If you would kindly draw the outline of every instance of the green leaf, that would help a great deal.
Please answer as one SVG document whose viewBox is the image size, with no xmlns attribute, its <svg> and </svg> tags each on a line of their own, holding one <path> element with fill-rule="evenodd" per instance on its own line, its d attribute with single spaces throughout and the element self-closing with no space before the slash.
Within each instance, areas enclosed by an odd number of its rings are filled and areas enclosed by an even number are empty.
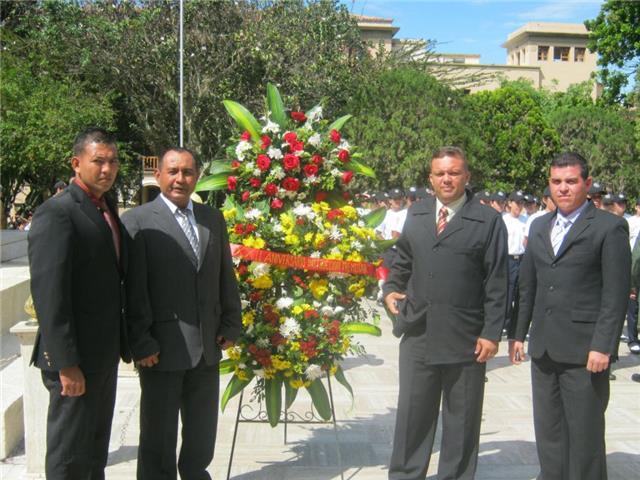
<svg viewBox="0 0 640 480">
<path fill-rule="evenodd" d="M 230 100 L 224 100 L 223 103 L 228 113 L 236 122 L 241 129 L 248 131 L 255 142 L 260 142 L 260 135 L 261 127 L 259 123 L 255 118 L 245 107 L 238 103 Z"/>
<path fill-rule="evenodd" d="M 233 169 L 229 163 L 225 161 L 219 160 L 215 160 L 210 163 L 209 170 L 209 174 L 215 175 L 221 173 L 231 173 Z"/>
<path fill-rule="evenodd" d="M 276 86 L 268 82 L 267 87 L 267 103 L 270 114 L 270 118 L 283 129 L 286 127 L 287 119 L 284 105 L 279 92 Z"/>
<path fill-rule="evenodd" d="M 363 219 L 367 227 L 374 228 L 380 225 L 384 219 L 386 215 L 386 208 L 382 207 L 368 213 Z"/>
<path fill-rule="evenodd" d="M 366 322 L 348 322 L 342 324 L 340 328 L 343 333 L 348 334 L 367 334 L 375 336 L 381 336 L 381 329 L 376 326 Z"/>
<path fill-rule="evenodd" d="M 370 177 L 375 179 L 376 177 L 375 171 L 372 168 L 365 165 L 358 161 L 352 158 L 345 164 L 345 168 L 354 172 L 354 173 Z"/>
<path fill-rule="evenodd" d="M 308 118 L 312 117 L 320 108 L 321 110 L 321 105 L 317 105 L 315 106 L 306 112 L 305 111 L 305 116 Z"/>
<path fill-rule="evenodd" d="M 285 388 L 285 404 L 287 409 L 290 409 L 296 398 L 298 393 L 298 389 L 291 386 L 288 380 L 284 382 Z"/>
<path fill-rule="evenodd" d="M 282 406 L 282 378 L 265 379 L 265 400 L 268 419 L 271 426 L 274 427 L 278 424 L 280 417 Z"/>
<path fill-rule="evenodd" d="M 329 205 L 333 208 L 338 208 L 346 205 L 348 203 L 341 194 L 334 190 L 329 192 L 328 192 L 326 200 Z"/>
<path fill-rule="evenodd" d="M 342 128 L 347 121 L 352 118 L 351 114 L 340 117 L 340 118 L 336 119 L 328 128 L 330 132 L 332 130 L 334 129 L 338 131 Z"/>
<path fill-rule="evenodd" d="M 316 379 L 307 387 L 306 387 L 312 399 L 315 408 L 320 416 L 324 420 L 331 420 L 331 409 L 329 399 L 325 388 L 320 379 Z"/>
<path fill-rule="evenodd" d="M 229 400 L 242 391 L 250 382 L 252 378 L 252 374 L 247 380 L 240 380 L 235 374 L 228 384 L 221 398 L 220 406 L 223 412 Z"/>
<path fill-rule="evenodd" d="M 338 364 L 338 367 L 335 373 L 335 379 L 348 390 L 351 396 L 353 402 L 354 397 L 353 390 L 350 384 L 346 378 L 342 369 Z"/>
<path fill-rule="evenodd" d="M 219 369 L 220 375 L 226 375 L 233 372 L 234 370 L 234 362 L 230 359 L 226 359 L 222 360 L 219 364 Z"/>
<path fill-rule="evenodd" d="M 392 246 L 396 243 L 398 239 L 396 238 L 397 239 L 379 240 L 374 240 L 376 247 L 376 248 L 379 252 L 383 252 Z"/>
<path fill-rule="evenodd" d="M 227 188 L 227 179 L 230 175 L 226 173 L 218 173 L 218 174 L 207 176 L 202 178 L 197 182 L 196 186 L 195 191 L 210 191 L 223 190 Z"/>
</svg>

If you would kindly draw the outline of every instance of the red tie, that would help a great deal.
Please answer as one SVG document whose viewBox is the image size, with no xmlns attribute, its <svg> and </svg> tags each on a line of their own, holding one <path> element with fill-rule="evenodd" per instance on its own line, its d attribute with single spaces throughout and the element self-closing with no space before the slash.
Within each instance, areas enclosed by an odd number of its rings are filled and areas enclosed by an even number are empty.
<svg viewBox="0 0 640 480">
<path fill-rule="evenodd" d="M 447 218 L 449 213 L 447 208 L 443 205 L 439 211 L 437 227 L 437 234 L 438 236 L 442 233 L 445 228 L 447 224 Z"/>
</svg>

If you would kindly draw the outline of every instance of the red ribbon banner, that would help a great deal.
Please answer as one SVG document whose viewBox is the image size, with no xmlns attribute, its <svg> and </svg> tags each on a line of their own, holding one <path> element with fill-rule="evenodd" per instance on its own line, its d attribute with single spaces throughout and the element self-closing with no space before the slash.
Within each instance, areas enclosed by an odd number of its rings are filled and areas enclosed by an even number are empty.
<svg viewBox="0 0 640 480">
<path fill-rule="evenodd" d="M 239 257 L 246 260 L 261 262 L 273 265 L 314 271 L 331 272 L 359 275 L 365 275 L 375 277 L 379 279 L 386 279 L 388 270 L 382 266 L 377 268 L 372 264 L 365 262 L 357 262 L 298 256 L 265 250 L 257 249 L 237 244 L 230 244 L 231 252 L 234 257 Z"/>
</svg>

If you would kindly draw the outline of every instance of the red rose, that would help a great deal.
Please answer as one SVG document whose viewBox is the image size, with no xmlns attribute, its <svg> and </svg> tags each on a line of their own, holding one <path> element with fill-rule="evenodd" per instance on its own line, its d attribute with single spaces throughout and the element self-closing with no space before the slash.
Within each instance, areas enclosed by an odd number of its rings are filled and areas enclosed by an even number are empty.
<svg viewBox="0 0 640 480">
<path fill-rule="evenodd" d="M 290 145 L 298 140 L 297 135 L 295 132 L 286 132 L 283 137 L 284 141 L 288 143 Z"/>
<path fill-rule="evenodd" d="M 272 183 L 269 183 L 264 186 L 264 191 L 267 196 L 275 196 L 277 193 L 278 189 L 276 185 Z"/>
<path fill-rule="evenodd" d="M 241 164 L 239 161 L 235 160 L 234 159 L 231 163 L 231 168 L 234 169 L 239 168 Z"/>
<path fill-rule="evenodd" d="M 294 192 L 298 190 L 300 186 L 300 181 L 296 178 L 290 177 L 286 177 L 282 182 L 282 186 L 285 190 Z"/>
<path fill-rule="evenodd" d="M 340 142 L 341 140 L 341 136 L 339 132 L 337 130 L 333 129 L 332 129 L 330 133 L 330 140 L 334 143 L 336 144 Z"/>
<path fill-rule="evenodd" d="M 283 165 L 286 171 L 287 170 L 291 170 L 299 167 L 300 162 L 298 156 L 289 153 L 284 155 L 283 161 Z"/>
<path fill-rule="evenodd" d="M 244 191 L 242 194 L 241 198 L 243 202 L 247 202 L 249 200 L 250 196 L 250 192 L 248 191 Z"/>
<path fill-rule="evenodd" d="M 285 343 L 286 343 L 286 339 L 279 333 L 276 333 L 271 336 L 270 341 L 271 339 L 271 344 L 276 347 Z"/>
<path fill-rule="evenodd" d="M 346 185 L 350 183 L 354 175 L 352 171 L 344 171 L 342 175 L 342 182 Z"/>
<path fill-rule="evenodd" d="M 248 141 L 251 139 L 251 135 L 250 132 L 246 131 L 245 131 L 240 135 L 240 139 L 244 141 Z"/>
<path fill-rule="evenodd" d="M 345 214 L 339 209 L 331 209 L 327 214 L 327 218 L 328 220 L 332 220 L 336 218 L 342 217 Z"/>
<path fill-rule="evenodd" d="M 306 116 L 303 112 L 296 111 L 292 111 L 291 114 L 290 113 L 292 119 L 298 122 L 302 122 L 306 121 L 307 117 Z"/>
<path fill-rule="evenodd" d="M 271 202 L 271 204 L 270 204 L 272 209 L 281 209 L 283 206 L 283 202 L 282 200 L 278 198 L 274 198 Z"/>
<path fill-rule="evenodd" d="M 244 226 L 241 224 L 236 224 L 234 227 L 234 232 L 239 235 L 242 235 L 244 232 Z"/>
<path fill-rule="evenodd" d="M 304 150 L 304 143 L 300 141 L 295 141 L 290 144 L 290 150 L 293 152 L 299 152 Z"/>
<path fill-rule="evenodd" d="M 306 164 L 304 168 L 304 172 L 307 177 L 317 176 L 319 170 L 318 166 L 314 164 Z"/>
<path fill-rule="evenodd" d="M 321 166 L 323 162 L 323 160 L 322 156 L 318 154 L 314 154 L 311 158 L 312 163 L 318 166 Z"/>
<path fill-rule="evenodd" d="M 241 263 L 238 267 L 238 273 L 241 275 L 245 275 L 248 271 L 248 270 L 247 266 L 243 263 Z"/>
<path fill-rule="evenodd" d="M 257 228 L 255 224 L 246 224 L 245 228 L 245 232 L 248 234 L 251 233 L 257 229 Z"/>
<path fill-rule="evenodd" d="M 321 191 L 320 191 L 315 194 L 315 200 L 316 202 L 320 202 L 324 201 L 327 197 L 327 192 Z"/>
<path fill-rule="evenodd" d="M 233 176 L 229 176 L 227 179 L 227 185 L 229 190 L 234 192 L 237 186 L 237 177 Z"/>
<path fill-rule="evenodd" d="M 339 151 L 338 155 L 338 159 L 344 163 L 348 162 L 350 158 L 350 156 L 349 151 L 343 149 Z"/>
<path fill-rule="evenodd" d="M 349 201 L 351 199 L 351 195 L 350 193 L 345 191 L 345 192 L 342 193 L 342 196 L 344 200 Z"/>
<path fill-rule="evenodd" d="M 254 177 L 249 180 L 250 185 L 254 188 L 258 188 L 260 187 L 262 183 L 260 179 Z"/>
<path fill-rule="evenodd" d="M 261 148 L 262 150 L 266 150 L 271 144 L 272 142 L 269 136 L 265 135 L 264 134 L 261 138 Z"/>
<path fill-rule="evenodd" d="M 259 154 L 257 157 L 256 161 L 256 165 L 261 171 L 265 171 L 269 169 L 271 161 L 269 157 L 267 155 L 263 154 Z"/>
</svg>

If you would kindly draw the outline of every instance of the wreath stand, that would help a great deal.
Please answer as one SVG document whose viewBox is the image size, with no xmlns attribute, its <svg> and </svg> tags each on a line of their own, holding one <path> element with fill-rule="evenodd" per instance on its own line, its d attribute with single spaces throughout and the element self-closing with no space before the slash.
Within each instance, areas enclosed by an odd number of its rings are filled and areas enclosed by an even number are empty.
<svg viewBox="0 0 640 480">
<path fill-rule="evenodd" d="M 331 418 L 328 420 L 324 420 L 316 415 L 312 405 L 310 410 L 301 415 L 295 412 L 288 411 L 285 401 L 283 414 L 281 417 L 280 422 L 284 424 L 284 445 L 288 443 L 287 437 L 289 424 L 332 424 L 335 436 L 337 457 L 341 480 L 344 480 L 344 474 L 340 448 L 331 382 L 328 372 L 326 376 L 328 384 L 328 389 L 331 412 Z M 258 405 L 258 410 L 256 413 L 250 403 L 243 403 L 244 389 L 240 394 L 230 454 L 226 479 L 229 480 L 231 472 L 235 449 L 238 429 L 240 423 L 269 423 L 267 413 L 263 408 L 261 401 Z"/>
</svg>

